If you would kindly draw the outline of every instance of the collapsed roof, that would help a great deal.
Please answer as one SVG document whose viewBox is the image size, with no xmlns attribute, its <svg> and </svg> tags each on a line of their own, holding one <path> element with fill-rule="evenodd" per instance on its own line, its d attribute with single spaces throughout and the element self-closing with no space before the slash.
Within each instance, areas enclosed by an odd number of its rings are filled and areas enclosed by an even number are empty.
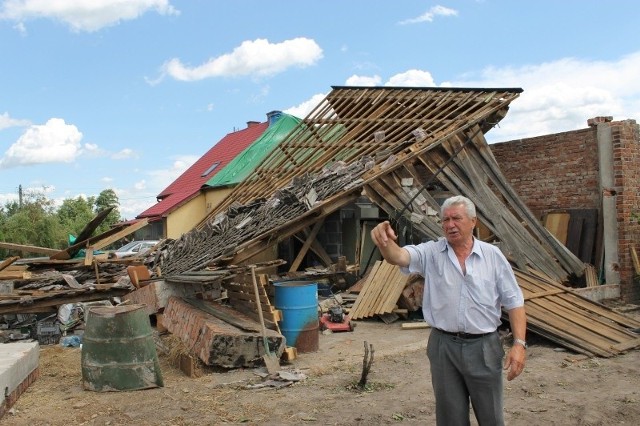
<svg viewBox="0 0 640 426">
<path fill-rule="evenodd" d="M 169 275 L 203 269 L 213 264 L 241 263 L 260 251 L 317 223 L 331 213 L 352 202 L 364 192 L 394 219 L 407 221 L 416 230 L 432 240 L 442 235 L 436 217 L 428 214 L 430 210 L 439 210 L 438 200 L 429 193 L 432 188 L 466 196 L 476 203 L 479 220 L 488 227 L 505 253 L 523 270 L 532 267 L 555 279 L 564 280 L 570 275 L 582 276 L 585 265 L 552 236 L 531 213 L 503 177 L 483 135 L 507 114 L 509 105 L 523 91 L 519 88 L 501 89 L 361 87 L 334 87 L 325 99 L 302 121 L 284 139 L 197 227 L 180 238 L 162 261 L 162 274 Z"/>
</svg>

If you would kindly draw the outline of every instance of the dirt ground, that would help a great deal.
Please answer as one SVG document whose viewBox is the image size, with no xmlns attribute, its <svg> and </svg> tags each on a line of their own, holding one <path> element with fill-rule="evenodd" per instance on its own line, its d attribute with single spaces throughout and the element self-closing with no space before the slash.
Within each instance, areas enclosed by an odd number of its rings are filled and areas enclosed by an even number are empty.
<svg viewBox="0 0 640 426">
<path fill-rule="evenodd" d="M 20 398 L 11 411 L 0 421 L 2 425 L 201 425 L 236 424 L 283 425 L 317 424 L 336 425 L 435 424 L 434 402 L 425 350 L 429 329 L 402 330 L 399 322 L 391 324 L 372 320 L 358 322 L 354 331 L 321 335 L 319 352 L 299 355 L 293 362 L 283 365 L 283 371 L 302 373 L 307 377 L 282 388 L 250 386 L 266 384 L 259 368 L 218 372 L 205 371 L 201 377 L 189 378 L 170 364 L 170 357 L 160 354 L 164 387 L 138 391 L 101 393 L 83 390 L 81 383 L 81 349 L 56 346 L 41 346 L 40 377 Z M 505 418 L 508 425 L 640 425 L 640 349 L 612 358 L 589 358 L 562 349 L 545 339 L 529 335 L 530 346 L 526 368 L 522 375 L 512 382 L 505 382 Z M 374 346 L 374 359 L 365 390 L 359 390 L 356 385 L 361 375 L 365 341 Z M 640 310 L 625 311 L 630 316 L 640 320 Z"/>
</svg>

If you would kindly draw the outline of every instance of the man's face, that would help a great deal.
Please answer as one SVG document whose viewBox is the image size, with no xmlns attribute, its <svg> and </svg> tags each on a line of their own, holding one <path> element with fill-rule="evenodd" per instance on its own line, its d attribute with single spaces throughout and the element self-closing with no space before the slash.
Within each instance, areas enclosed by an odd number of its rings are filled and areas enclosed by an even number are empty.
<svg viewBox="0 0 640 426">
<path fill-rule="evenodd" d="M 450 244 L 454 244 L 468 241 L 472 239 L 473 230 L 476 224 L 476 218 L 469 217 L 463 205 L 454 205 L 444 210 L 444 214 L 442 224 L 445 235 Z"/>
</svg>

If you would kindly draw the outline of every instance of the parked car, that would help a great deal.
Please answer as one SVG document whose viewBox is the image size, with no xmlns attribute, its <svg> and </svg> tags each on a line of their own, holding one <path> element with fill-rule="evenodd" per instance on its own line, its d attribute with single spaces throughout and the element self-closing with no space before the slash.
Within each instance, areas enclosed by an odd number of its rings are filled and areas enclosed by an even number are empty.
<svg viewBox="0 0 640 426">
<path fill-rule="evenodd" d="M 136 241 L 133 241 L 117 249 L 112 253 L 112 257 L 120 258 L 143 254 L 154 246 L 159 243 L 159 240 L 140 240 Z"/>
</svg>

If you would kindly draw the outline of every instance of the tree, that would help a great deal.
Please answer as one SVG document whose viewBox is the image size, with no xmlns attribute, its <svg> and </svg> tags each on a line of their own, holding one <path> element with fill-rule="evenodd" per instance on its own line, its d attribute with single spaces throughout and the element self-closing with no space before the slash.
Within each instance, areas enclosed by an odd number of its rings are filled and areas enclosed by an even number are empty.
<svg viewBox="0 0 640 426">
<path fill-rule="evenodd" d="M 120 213 L 118 208 L 119 206 L 119 200 L 115 192 L 111 189 L 107 189 L 100 192 L 94 203 L 94 211 L 96 214 L 110 207 L 113 207 L 113 209 L 97 229 L 98 233 L 104 232 L 110 229 L 112 226 L 121 221 Z"/>
<path fill-rule="evenodd" d="M 57 216 L 60 223 L 65 230 L 69 233 L 77 236 L 87 223 L 91 221 L 94 216 L 93 207 L 93 200 L 79 196 L 74 199 L 69 198 L 64 200 L 62 204 L 57 211 Z"/>
<path fill-rule="evenodd" d="M 101 192 L 98 197 L 78 197 L 65 199 L 57 210 L 54 201 L 47 198 L 43 192 L 32 191 L 25 193 L 21 204 L 17 201 L 9 201 L 0 207 L 0 240 L 16 244 L 29 245 L 59 249 L 65 249 L 69 243 L 68 238 L 69 234 L 77 236 L 98 213 L 109 207 L 114 208 L 93 234 L 96 235 L 104 232 L 120 221 L 119 201 L 117 196 L 113 190 L 108 189 Z M 0 258 L 7 257 L 8 251 L 0 249 Z"/>
<path fill-rule="evenodd" d="M 25 194 L 21 207 L 16 201 L 6 203 L 0 225 L 2 229 L 0 233 L 2 240 L 17 244 L 30 245 L 61 249 L 66 246 L 66 233 L 55 215 L 55 206 L 53 201 L 46 198 L 45 193 L 30 192 Z"/>
</svg>

